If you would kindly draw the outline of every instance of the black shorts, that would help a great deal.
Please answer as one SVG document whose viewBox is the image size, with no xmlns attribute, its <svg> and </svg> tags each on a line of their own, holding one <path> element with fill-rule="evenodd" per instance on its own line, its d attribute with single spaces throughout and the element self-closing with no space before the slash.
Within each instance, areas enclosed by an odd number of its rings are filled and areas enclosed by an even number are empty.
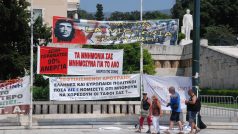
<svg viewBox="0 0 238 134">
<path fill-rule="evenodd" d="M 176 122 L 180 121 L 180 112 L 173 112 L 172 110 L 172 113 L 170 117 L 170 121 L 176 121 Z"/>
</svg>

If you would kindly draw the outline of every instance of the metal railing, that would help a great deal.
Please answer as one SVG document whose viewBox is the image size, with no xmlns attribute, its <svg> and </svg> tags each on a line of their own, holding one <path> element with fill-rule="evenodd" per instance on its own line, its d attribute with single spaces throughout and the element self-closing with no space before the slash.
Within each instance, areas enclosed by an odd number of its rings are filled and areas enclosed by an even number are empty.
<svg viewBox="0 0 238 134">
<path fill-rule="evenodd" d="M 204 119 L 211 122 L 212 121 L 217 122 L 215 121 L 232 122 L 237 122 L 238 120 L 238 108 L 237 101 L 238 97 L 228 96 L 221 96 L 201 95 L 200 98 L 202 104 L 202 108 L 200 112 L 203 117 L 205 117 Z"/>
<path fill-rule="evenodd" d="M 75 101 L 69 102 L 47 101 L 35 101 L 33 104 L 33 118 L 35 125 L 51 123 L 56 121 L 68 123 L 74 121 L 75 124 L 84 123 L 87 121 L 91 121 L 91 122 L 104 120 L 108 121 L 113 120 L 116 122 L 124 121 L 125 122 L 132 121 L 136 122 L 138 120 L 140 112 L 140 101 Z M 238 97 L 226 96 L 202 95 L 201 94 L 200 98 L 202 105 L 201 111 L 200 111 L 202 118 L 204 122 L 238 122 Z M 0 115 L 0 122 L 1 126 L 6 126 L 27 125 L 28 121 L 28 115 L 21 115 L 19 116 L 11 114 Z M 170 112 L 165 110 L 163 116 L 161 119 L 162 123 L 168 123 L 169 119 Z M 183 111 L 182 118 L 186 116 L 186 111 Z M 81 121 L 85 120 L 85 122 Z"/>
</svg>

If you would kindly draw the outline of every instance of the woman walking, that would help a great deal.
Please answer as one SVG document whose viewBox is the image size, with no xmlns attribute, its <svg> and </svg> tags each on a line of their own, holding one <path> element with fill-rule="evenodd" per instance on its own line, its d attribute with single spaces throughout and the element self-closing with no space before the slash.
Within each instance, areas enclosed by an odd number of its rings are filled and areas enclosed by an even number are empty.
<svg viewBox="0 0 238 134">
<path fill-rule="evenodd" d="M 162 115 L 162 111 L 160 102 L 157 97 L 158 96 L 153 95 L 152 98 L 152 116 L 153 116 L 152 120 L 155 131 L 156 132 L 152 134 L 160 134 L 160 129 L 159 120 Z"/>
</svg>

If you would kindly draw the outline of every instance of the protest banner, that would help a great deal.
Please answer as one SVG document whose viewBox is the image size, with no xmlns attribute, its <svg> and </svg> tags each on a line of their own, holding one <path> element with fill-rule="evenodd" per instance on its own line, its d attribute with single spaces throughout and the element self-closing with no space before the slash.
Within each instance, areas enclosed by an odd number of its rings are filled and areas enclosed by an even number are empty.
<svg viewBox="0 0 238 134">
<path fill-rule="evenodd" d="M 24 114 L 29 113 L 30 99 L 30 77 L 28 76 L 24 76 L 26 77 L 20 78 L 7 80 L 0 82 L 0 90 L 1 88 L 0 95 L 0 114 L 8 114 L 19 113 Z"/>
<path fill-rule="evenodd" d="M 107 99 L 126 98 L 139 97 L 140 95 L 140 76 L 141 75 L 137 74 L 126 75 L 106 76 L 86 76 L 78 77 L 80 76 L 74 77 L 50 77 L 49 81 L 50 85 L 50 100 L 66 101 L 77 100 L 102 100 Z"/>
<path fill-rule="evenodd" d="M 122 74 L 123 60 L 123 50 L 119 50 L 97 49 L 88 49 L 84 48 L 72 49 L 68 48 L 46 47 L 38 47 L 38 58 L 37 63 L 38 61 L 37 72 L 39 74 L 55 74 L 76 75 L 105 75 L 103 74 L 111 75 L 115 75 Z"/>
<path fill-rule="evenodd" d="M 147 92 L 149 97 L 150 97 L 153 95 L 157 95 L 161 103 L 163 111 L 164 110 L 170 110 L 170 107 L 166 107 L 170 100 L 170 95 L 168 91 L 169 87 L 173 86 L 178 94 L 180 95 L 181 104 L 181 108 L 184 109 L 186 108 L 185 101 L 189 96 L 188 95 L 188 90 L 192 88 L 192 81 L 191 77 L 184 77 L 176 76 L 164 77 L 148 75 L 143 75 L 143 80 L 144 92 Z"/>
<path fill-rule="evenodd" d="M 79 44 L 102 45 L 125 44 L 136 42 L 142 42 L 145 44 L 149 44 L 172 45 L 176 45 L 178 36 L 179 24 L 178 19 L 153 20 L 143 21 L 99 21 L 85 20 L 81 19 L 79 20 L 75 20 L 67 18 L 55 16 L 53 18 L 53 23 L 52 42 L 60 44 Z"/>
</svg>

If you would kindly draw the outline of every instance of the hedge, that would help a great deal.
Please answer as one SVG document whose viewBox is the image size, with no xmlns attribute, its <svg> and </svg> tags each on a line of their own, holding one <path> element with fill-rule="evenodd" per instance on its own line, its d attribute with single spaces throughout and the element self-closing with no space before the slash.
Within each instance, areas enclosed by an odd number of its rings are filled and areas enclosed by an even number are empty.
<svg viewBox="0 0 238 134">
<path fill-rule="evenodd" d="M 237 97 L 238 95 L 238 89 L 201 89 L 200 91 L 200 95 L 215 95 L 226 96 L 230 96 Z"/>
<path fill-rule="evenodd" d="M 34 86 L 33 89 L 33 100 L 36 101 L 48 101 L 49 99 L 49 91 L 48 87 L 43 88 L 45 87 L 38 87 Z"/>
</svg>

